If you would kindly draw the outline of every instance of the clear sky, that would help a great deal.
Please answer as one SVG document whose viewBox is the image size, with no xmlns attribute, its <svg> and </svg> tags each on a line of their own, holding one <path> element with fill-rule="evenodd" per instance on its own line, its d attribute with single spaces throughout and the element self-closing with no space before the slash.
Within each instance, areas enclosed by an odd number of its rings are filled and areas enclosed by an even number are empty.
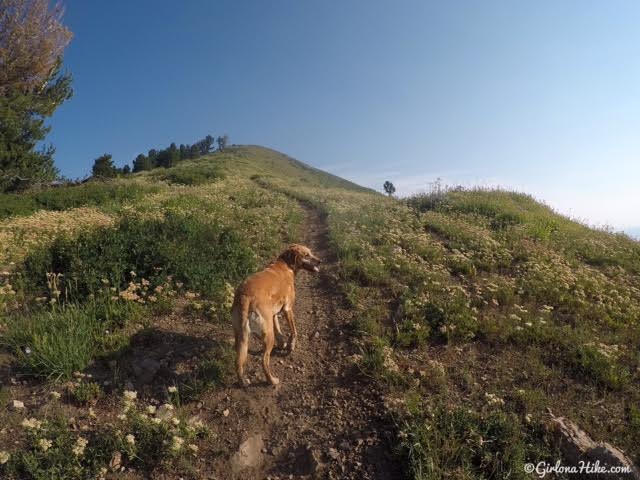
<svg viewBox="0 0 640 480">
<path fill-rule="evenodd" d="M 120 165 L 151 148 L 196 141 L 207 134 L 228 133 L 232 142 L 259 144 L 275 148 L 310 164 L 377 189 L 389 178 L 403 195 L 424 189 L 439 176 L 447 184 L 502 186 L 528 192 L 566 214 L 597 225 L 606 224 L 629 231 L 640 226 L 640 4 L 636 1 L 543 1 L 311 0 L 186 0 L 178 2 L 165 0 L 107 1 L 67 0 L 65 22 L 75 34 L 64 61 L 74 77 L 75 96 L 54 115 L 49 139 L 57 148 L 56 162 L 64 174 L 73 177 L 87 175 L 94 158 L 108 151 Z"/>
</svg>

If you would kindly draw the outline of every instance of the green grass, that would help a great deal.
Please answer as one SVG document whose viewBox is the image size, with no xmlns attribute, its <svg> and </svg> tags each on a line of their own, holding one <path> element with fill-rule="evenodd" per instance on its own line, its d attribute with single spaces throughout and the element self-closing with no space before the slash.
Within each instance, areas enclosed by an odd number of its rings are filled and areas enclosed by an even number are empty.
<svg viewBox="0 0 640 480">
<path fill-rule="evenodd" d="M 521 479 L 529 478 L 524 473 L 523 466 L 525 462 L 527 433 L 517 418 L 498 409 L 490 409 L 483 412 L 477 412 L 463 406 L 448 406 L 442 402 L 437 402 L 432 406 L 413 406 L 411 415 L 404 425 L 403 433 L 405 437 L 400 449 L 406 455 L 414 479 L 419 480 L 433 480 L 449 478 L 462 479 L 502 479 L 506 478 Z"/>
<path fill-rule="evenodd" d="M 160 191 L 160 187 L 150 184 L 139 183 L 134 181 L 115 180 L 110 182 L 94 181 L 80 185 L 76 185 L 40 190 L 34 190 L 19 194 L 0 194 L 0 219 L 15 216 L 27 216 L 39 210 L 61 211 L 84 206 L 100 206 L 104 208 L 137 201 L 146 196 Z"/>
<path fill-rule="evenodd" d="M 190 186 L 206 184 L 223 178 L 223 174 L 220 168 L 214 164 L 207 164 L 192 162 L 182 162 L 178 166 L 168 169 L 157 169 L 152 171 L 151 177 L 155 179 L 165 181 L 171 184 L 184 185 Z"/>
<path fill-rule="evenodd" d="M 140 314 L 140 306 L 130 303 L 105 301 L 93 301 L 83 304 L 71 304 L 35 313 L 11 316 L 8 320 L 8 330 L 3 341 L 13 352 L 20 369 L 35 376 L 49 378 L 54 380 L 71 378 L 74 372 L 84 370 L 95 357 L 106 352 L 101 347 L 106 330 L 113 331 L 138 318 Z"/>
</svg>

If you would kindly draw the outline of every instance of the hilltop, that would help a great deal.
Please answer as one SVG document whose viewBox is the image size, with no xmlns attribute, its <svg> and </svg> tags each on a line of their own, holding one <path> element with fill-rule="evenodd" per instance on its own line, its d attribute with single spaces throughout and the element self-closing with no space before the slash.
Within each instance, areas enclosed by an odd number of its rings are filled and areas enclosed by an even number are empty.
<svg viewBox="0 0 640 480">
<path fill-rule="evenodd" d="M 63 471 L 66 479 L 97 475 L 101 468 L 129 471 L 129 478 L 227 477 L 250 478 L 301 476 L 337 478 L 526 478 L 523 463 L 559 460 L 558 447 L 547 427 L 549 412 L 571 419 L 598 441 L 611 442 L 636 460 L 640 454 L 640 377 L 637 351 L 640 344 L 640 244 L 626 236 L 592 229 L 560 215 L 527 195 L 500 190 L 441 190 L 407 199 L 395 200 L 260 146 L 236 146 L 200 158 L 108 181 L 0 196 L 0 311 L 3 315 L 2 400 L 27 404 L 0 413 L 0 420 L 17 435 L 0 437 L 0 450 L 10 454 L 0 470 L 11 478 L 36 478 Z M 276 390 L 263 384 L 257 358 L 250 358 L 253 386 L 245 391 L 234 384 L 229 309 L 234 287 L 247 274 L 261 268 L 289 242 L 306 242 L 327 261 L 320 277 L 300 276 L 296 311 L 302 339 L 298 352 L 273 358 L 273 369 L 283 383 Z M 73 454 L 80 437 L 87 440 L 82 456 Z"/>
</svg>

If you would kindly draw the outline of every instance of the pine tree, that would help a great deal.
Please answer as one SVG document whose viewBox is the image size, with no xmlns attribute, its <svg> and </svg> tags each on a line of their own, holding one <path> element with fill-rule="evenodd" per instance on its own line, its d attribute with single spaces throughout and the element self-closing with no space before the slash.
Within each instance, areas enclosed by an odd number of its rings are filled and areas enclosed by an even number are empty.
<svg viewBox="0 0 640 480">
<path fill-rule="evenodd" d="M 138 172 L 146 170 L 150 170 L 153 166 L 149 157 L 148 157 L 143 154 L 139 154 L 133 161 L 133 173 Z"/>
<path fill-rule="evenodd" d="M 50 129 L 44 122 L 46 118 L 51 116 L 58 106 L 71 97 L 72 93 L 70 74 L 61 74 L 62 54 L 71 39 L 71 32 L 61 24 L 62 12 L 57 6 L 50 10 L 48 0 L 0 0 L 0 192 L 33 183 L 53 180 L 59 174 L 53 163 L 54 147 L 48 146 L 36 151 L 36 146 L 45 138 Z"/>
<path fill-rule="evenodd" d="M 94 164 L 92 170 L 92 174 L 94 177 L 111 178 L 117 175 L 118 171 L 113 163 L 111 154 L 105 154 L 95 159 Z"/>
</svg>

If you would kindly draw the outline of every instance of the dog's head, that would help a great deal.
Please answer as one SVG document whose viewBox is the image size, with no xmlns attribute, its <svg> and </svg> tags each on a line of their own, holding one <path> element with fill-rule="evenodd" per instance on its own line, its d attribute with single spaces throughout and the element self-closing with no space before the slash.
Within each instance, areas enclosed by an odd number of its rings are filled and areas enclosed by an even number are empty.
<svg viewBox="0 0 640 480">
<path fill-rule="evenodd" d="M 321 260 L 313 254 L 309 248 L 303 245 L 297 244 L 292 244 L 278 257 L 286 263 L 296 272 L 301 268 L 311 272 L 319 272 L 318 266 L 321 262 Z"/>
</svg>

